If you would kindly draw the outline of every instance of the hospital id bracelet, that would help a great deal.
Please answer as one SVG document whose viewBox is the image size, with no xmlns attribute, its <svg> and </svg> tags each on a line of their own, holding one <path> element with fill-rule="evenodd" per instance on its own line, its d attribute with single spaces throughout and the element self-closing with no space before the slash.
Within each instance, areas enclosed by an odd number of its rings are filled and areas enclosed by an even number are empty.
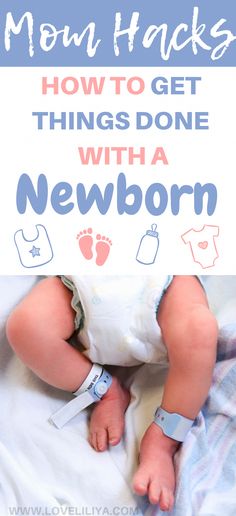
<svg viewBox="0 0 236 516">
<path fill-rule="evenodd" d="M 50 417 L 50 421 L 58 428 L 62 428 L 66 423 L 74 417 L 85 408 L 86 408 L 93 403 L 101 400 L 106 393 L 110 387 L 112 382 L 112 376 L 104 368 L 97 364 L 94 364 L 85 380 L 78 390 L 73 394 L 77 397 L 71 401 L 61 408 L 54 414 Z"/>
<path fill-rule="evenodd" d="M 170 413 L 160 407 L 155 411 L 154 421 L 162 430 L 165 435 L 177 441 L 182 442 L 184 441 L 186 436 L 193 424 L 194 420 L 189 419 L 179 414 L 175 413 Z"/>
</svg>

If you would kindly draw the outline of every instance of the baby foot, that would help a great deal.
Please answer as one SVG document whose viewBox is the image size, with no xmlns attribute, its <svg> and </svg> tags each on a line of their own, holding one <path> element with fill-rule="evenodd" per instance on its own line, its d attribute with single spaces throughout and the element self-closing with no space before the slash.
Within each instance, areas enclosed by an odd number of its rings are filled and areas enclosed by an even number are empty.
<svg viewBox="0 0 236 516">
<path fill-rule="evenodd" d="M 89 260 L 93 257 L 92 248 L 93 243 L 92 228 L 88 228 L 86 231 L 86 229 L 80 232 L 77 236 L 78 242 L 81 252 L 85 259 Z"/>
<path fill-rule="evenodd" d="M 133 480 L 133 487 L 136 494 L 143 496 L 148 495 L 151 504 L 159 504 L 162 511 L 170 511 L 173 507 L 174 501 L 175 475 L 173 461 L 174 454 L 179 444 L 177 441 L 171 439 L 164 435 L 161 429 L 153 422 L 146 432 L 141 442 L 140 455 L 140 464 Z"/>
<path fill-rule="evenodd" d="M 89 441 L 92 447 L 97 451 L 105 451 L 109 444 L 113 446 L 119 443 L 124 430 L 124 414 L 130 402 L 130 393 L 120 385 L 117 379 L 113 377 L 111 386 L 103 398 L 99 402 L 95 404 L 91 417 L 90 424 L 90 430 Z"/>
<path fill-rule="evenodd" d="M 110 251 L 110 247 L 112 244 L 111 240 L 108 238 L 99 234 L 97 234 L 96 238 L 98 241 L 96 245 L 96 253 L 97 251 L 96 264 L 100 266 L 102 266 L 104 264 L 108 257 Z"/>
</svg>

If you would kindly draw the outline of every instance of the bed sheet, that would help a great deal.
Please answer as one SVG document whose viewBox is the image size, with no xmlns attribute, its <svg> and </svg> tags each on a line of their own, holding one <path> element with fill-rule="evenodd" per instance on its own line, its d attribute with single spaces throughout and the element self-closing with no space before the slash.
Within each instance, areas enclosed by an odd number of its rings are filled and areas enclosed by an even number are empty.
<svg viewBox="0 0 236 516">
<path fill-rule="evenodd" d="M 0 514 L 38 514 L 43 516 L 75 514 L 81 516 L 121 515 L 126 516 L 143 514 L 159 516 L 162 512 L 156 507 L 150 506 L 146 498 L 136 497 L 131 490 L 131 479 L 137 465 L 139 443 L 146 428 L 153 418 L 154 411 L 161 399 L 166 370 L 163 366 L 146 365 L 119 371 L 132 393 L 132 401 L 126 413 L 126 431 L 122 442 L 117 446 L 103 453 L 96 453 L 87 442 L 89 409 L 80 414 L 59 431 L 48 422 L 49 416 L 70 399 L 71 395 L 48 386 L 34 375 L 12 352 L 5 337 L 5 322 L 10 311 L 38 280 L 37 276 L 15 276 L 11 277 L 0 277 L 0 407 L 0 484 Z M 211 389 L 207 400 L 184 444 L 176 455 L 177 486 L 175 507 L 170 516 L 231 516 L 236 512 L 236 355 L 236 276 L 208 277 L 206 287 L 212 309 L 217 316 L 221 330 L 219 338 L 218 356 Z"/>
</svg>

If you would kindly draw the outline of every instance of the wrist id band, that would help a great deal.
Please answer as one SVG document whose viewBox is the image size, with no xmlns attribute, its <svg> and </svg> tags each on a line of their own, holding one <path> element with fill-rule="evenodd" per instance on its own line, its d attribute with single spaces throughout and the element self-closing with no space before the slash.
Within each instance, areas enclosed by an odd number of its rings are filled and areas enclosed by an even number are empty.
<svg viewBox="0 0 236 516">
<path fill-rule="evenodd" d="M 159 407 L 156 411 L 154 421 L 162 430 L 165 435 L 171 438 L 180 442 L 184 441 L 187 434 L 192 426 L 194 421 L 176 413 L 170 413 Z"/>
<path fill-rule="evenodd" d="M 60 409 L 54 414 L 50 417 L 50 421 L 58 428 L 62 428 L 66 423 L 74 417 L 85 408 L 92 404 L 92 403 L 100 401 L 101 399 L 106 393 L 110 387 L 112 382 L 112 376 L 103 368 L 99 364 L 94 364 L 92 367 L 90 372 L 83 383 L 80 387 L 74 394 L 76 398 L 72 400 Z"/>
</svg>

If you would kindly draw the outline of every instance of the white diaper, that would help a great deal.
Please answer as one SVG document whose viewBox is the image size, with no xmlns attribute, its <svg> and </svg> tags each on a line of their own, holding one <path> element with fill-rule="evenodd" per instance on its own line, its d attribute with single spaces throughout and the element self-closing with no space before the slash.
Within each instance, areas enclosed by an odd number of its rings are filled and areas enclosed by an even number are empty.
<svg viewBox="0 0 236 516">
<path fill-rule="evenodd" d="M 76 324 L 79 329 L 79 340 L 85 348 L 85 353 L 93 363 L 129 366 L 137 365 L 141 363 L 167 363 L 167 351 L 162 341 L 160 329 L 157 322 L 156 314 L 161 298 L 173 279 L 173 276 L 162 275 L 164 276 L 101 276 L 63 276 L 62 280 L 66 286 L 72 290 L 74 294 L 72 304 L 77 313 Z"/>
</svg>

